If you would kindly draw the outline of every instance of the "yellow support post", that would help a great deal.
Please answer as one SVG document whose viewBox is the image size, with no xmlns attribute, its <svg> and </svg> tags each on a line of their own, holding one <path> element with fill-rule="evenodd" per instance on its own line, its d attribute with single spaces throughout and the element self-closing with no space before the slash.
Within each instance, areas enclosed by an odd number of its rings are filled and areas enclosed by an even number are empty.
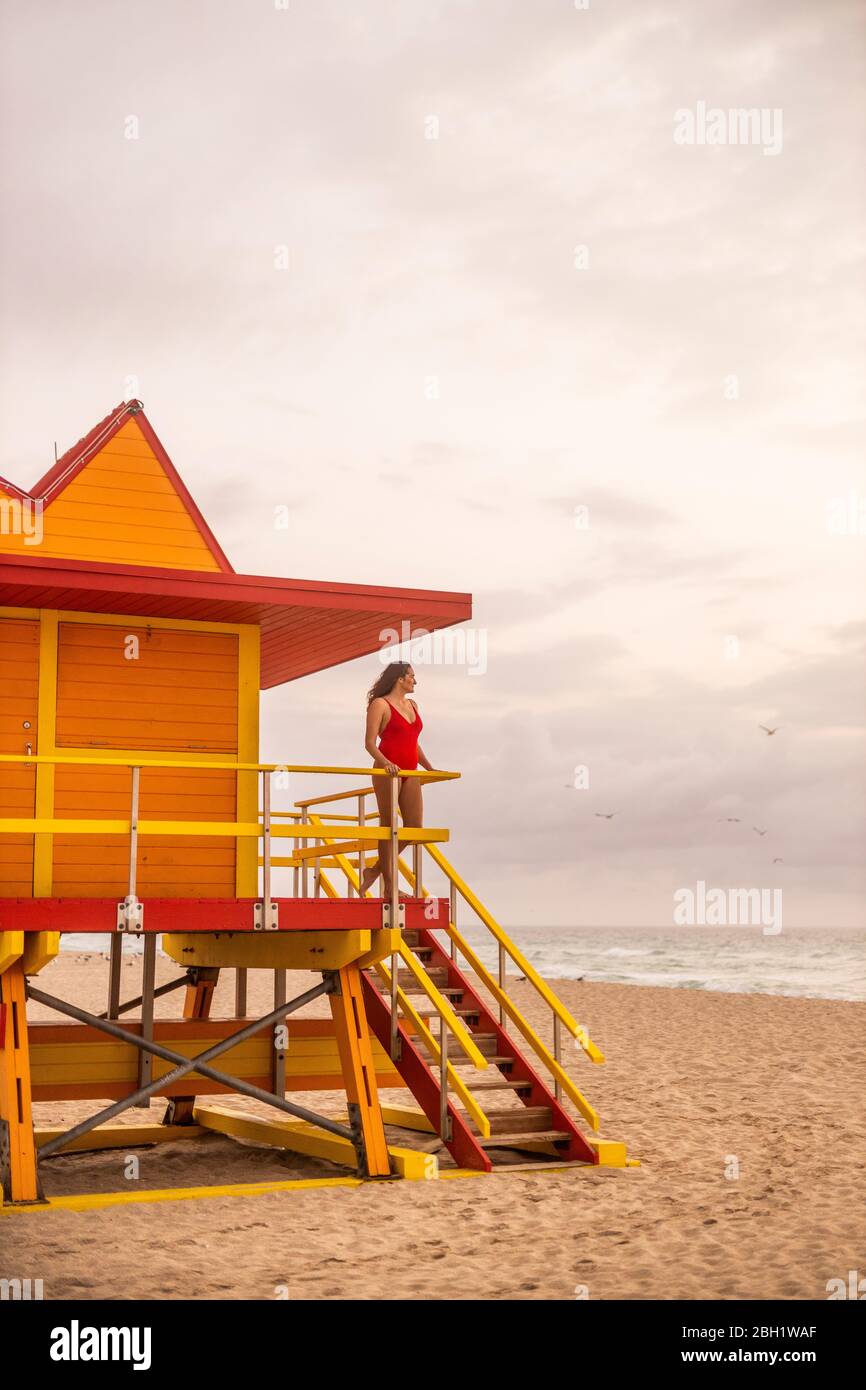
<svg viewBox="0 0 866 1390">
<path fill-rule="evenodd" d="M 21 958 L 22 971 L 26 976 L 38 974 L 43 968 L 47 964 L 57 956 L 60 948 L 60 933 L 56 931 L 44 931 L 26 934 L 24 948 Z"/>
<path fill-rule="evenodd" d="M 26 986 L 23 961 L 19 958 L 0 975 L 0 1132 L 0 1152 L 3 1156 L 0 1174 L 3 1201 L 30 1203 L 43 1201 L 36 1165 L 36 1146 L 33 1125 L 28 1037 L 26 1017 Z"/>
<path fill-rule="evenodd" d="M 366 1170 L 361 1176 L 376 1177 L 390 1176 L 391 1169 L 383 1121 L 379 1102 L 374 1063 L 363 998 L 360 973 L 357 967 L 350 965 L 339 969 L 339 993 L 333 992 L 328 996 L 335 1028 L 350 1116 L 356 1115 L 360 1124 Z"/>
<path fill-rule="evenodd" d="M 25 948 L 25 935 L 23 931 L 7 931 L 0 932 L 0 976 L 4 973 L 23 956 Z"/>
</svg>

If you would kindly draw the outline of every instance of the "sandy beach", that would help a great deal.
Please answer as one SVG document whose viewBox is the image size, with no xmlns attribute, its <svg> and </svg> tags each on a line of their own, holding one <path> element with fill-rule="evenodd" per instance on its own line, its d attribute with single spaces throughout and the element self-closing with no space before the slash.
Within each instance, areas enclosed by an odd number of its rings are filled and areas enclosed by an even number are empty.
<svg viewBox="0 0 866 1390">
<path fill-rule="evenodd" d="M 594 1066 L 575 1052 L 569 1070 L 601 1115 L 603 1137 L 624 1140 L 642 1166 L 625 1170 L 501 1171 L 486 1177 L 389 1183 L 128 1206 L 84 1213 L 46 1211 L 0 1217 L 0 1274 L 43 1279 L 45 1299 L 403 1298 L 514 1299 L 825 1299 L 827 1281 L 863 1267 L 866 1232 L 863 1186 L 866 1004 L 562 981 L 555 989 L 607 1054 L 606 1065 Z M 335 1176 L 341 1171 L 326 1163 L 211 1136 L 140 1150 L 139 1189 Z M 46 1194 L 131 1190 L 123 1171 L 127 1151 L 59 1157 L 43 1165 Z M 42 972 L 39 986 L 88 1007 L 101 1007 L 107 966 L 101 956 L 68 953 Z M 37 1105 L 37 1124 L 68 1124 L 95 1109 L 92 1102 Z M 540 1030 L 548 1027 L 526 984 L 514 983 L 513 996 Z M 270 980 L 258 972 L 250 974 L 250 1005 L 268 1005 Z M 438 1139 L 391 1129 L 391 1140 L 438 1149 Z M 301 1099 L 337 1114 L 340 1097 L 308 1095 Z M 219 985 L 214 1015 L 228 1014 L 230 981 Z M 157 1001 L 160 1016 L 177 1014 L 178 1000 Z M 163 1102 L 131 1117 L 159 1121 Z M 160 958 L 157 978 L 168 979 L 175 966 Z M 306 975 L 289 980 L 289 989 L 309 987 Z M 229 1103 L 255 1111 L 256 1104 L 234 1097 Z M 390 1092 L 383 1096 L 406 1104 L 408 1093 Z"/>
</svg>

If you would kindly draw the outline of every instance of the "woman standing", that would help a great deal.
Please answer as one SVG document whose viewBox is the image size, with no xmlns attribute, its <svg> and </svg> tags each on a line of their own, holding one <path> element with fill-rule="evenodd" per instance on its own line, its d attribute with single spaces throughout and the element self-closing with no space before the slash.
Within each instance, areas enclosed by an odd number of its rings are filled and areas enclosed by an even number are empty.
<svg viewBox="0 0 866 1390">
<path fill-rule="evenodd" d="M 365 746 L 375 765 L 386 769 L 393 778 L 399 770 L 434 770 L 417 742 L 423 726 L 417 704 L 410 697 L 416 686 L 415 674 L 409 662 L 396 662 L 388 665 L 368 693 Z M 420 827 L 423 823 L 421 778 L 400 779 L 398 806 L 405 827 Z M 361 884 L 362 897 L 381 873 L 383 880 L 383 894 L 388 899 L 392 892 L 390 853 L 384 853 L 384 844 L 379 856 L 365 871 Z M 381 827 L 391 827 L 391 779 L 373 777 Z"/>
</svg>

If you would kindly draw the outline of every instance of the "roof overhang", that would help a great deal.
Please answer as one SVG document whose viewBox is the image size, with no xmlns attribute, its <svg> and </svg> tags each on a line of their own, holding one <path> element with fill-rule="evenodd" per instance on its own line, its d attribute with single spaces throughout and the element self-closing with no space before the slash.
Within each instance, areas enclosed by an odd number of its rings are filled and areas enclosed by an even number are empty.
<svg viewBox="0 0 866 1390">
<path fill-rule="evenodd" d="M 412 635 L 439 630 L 472 618 L 471 594 L 169 569 L 19 556 L 0 556 L 0 606 L 120 614 L 145 619 L 162 617 L 210 622 L 253 624 L 261 628 L 262 690 L 380 650 Z"/>
</svg>

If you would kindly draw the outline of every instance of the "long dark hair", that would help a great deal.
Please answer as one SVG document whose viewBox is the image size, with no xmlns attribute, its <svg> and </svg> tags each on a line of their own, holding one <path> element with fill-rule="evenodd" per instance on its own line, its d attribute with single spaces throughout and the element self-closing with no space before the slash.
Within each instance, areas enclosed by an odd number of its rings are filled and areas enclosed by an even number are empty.
<svg viewBox="0 0 866 1390">
<path fill-rule="evenodd" d="M 405 675 L 411 666 L 411 662 L 393 662 L 386 666 L 381 675 L 367 693 L 367 705 L 369 706 L 373 699 L 386 695 L 394 686 L 398 679 Z"/>
</svg>

